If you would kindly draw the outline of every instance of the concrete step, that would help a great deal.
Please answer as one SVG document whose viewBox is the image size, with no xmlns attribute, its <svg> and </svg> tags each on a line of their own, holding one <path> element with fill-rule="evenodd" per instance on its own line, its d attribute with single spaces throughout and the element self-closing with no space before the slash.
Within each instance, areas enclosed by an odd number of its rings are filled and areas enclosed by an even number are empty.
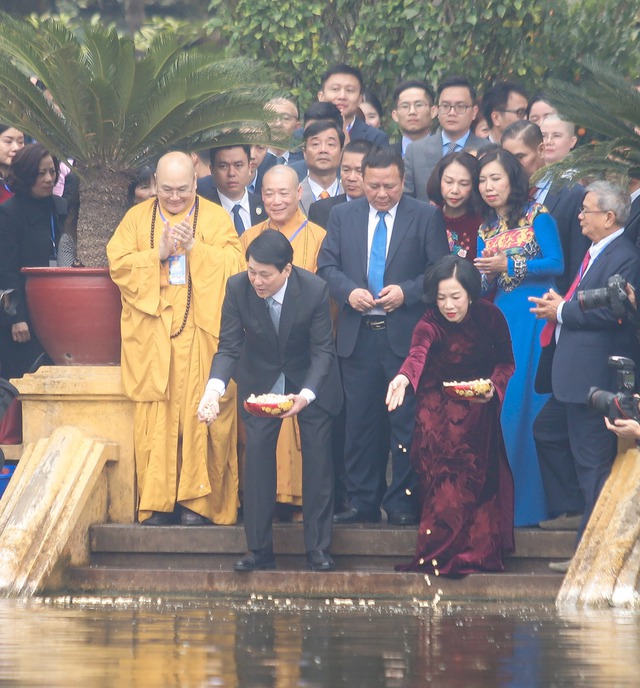
<svg viewBox="0 0 640 688">
<path fill-rule="evenodd" d="M 242 526 L 211 526 L 189 527 L 182 526 L 150 527 L 137 524 L 133 525 L 106 524 L 93 526 L 90 531 L 91 553 L 170 554 L 243 554 L 246 550 L 246 542 Z M 334 528 L 331 551 L 334 556 L 364 557 L 411 557 L 415 547 L 417 532 L 416 527 L 395 527 L 384 524 L 368 524 L 364 525 L 338 526 Z M 574 550 L 575 533 L 565 531 L 551 532 L 535 528 L 525 529 L 515 530 L 516 551 L 510 556 L 517 558 L 570 558 Z M 302 524 L 274 524 L 274 551 L 280 555 L 304 554 Z"/>
<path fill-rule="evenodd" d="M 90 566 L 68 569 L 65 592 L 92 594 L 188 594 L 250 597 L 255 595 L 283 597 L 342 598 L 375 599 L 402 599 L 462 601 L 471 599 L 494 600 L 554 600 L 563 577 L 548 570 L 549 559 L 569 559 L 573 554 L 574 534 L 567 532 L 545 532 L 538 529 L 517 529 L 516 534 L 516 552 L 505 559 L 506 572 L 499 574 L 476 574 L 457 579 L 394 571 L 394 565 L 410 560 L 415 546 L 416 528 L 398 528 L 382 524 L 335 527 L 331 551 L 338 570 L 330 573 L 312 573 L 306 569 L 301 524 L 274 524 L 274 543 L 278 571 L 239 574 L 232 571 L 233 564 L 247 548 L 242 526 L 170 527 L 107 524 L 92 527 L 90 535 L 92 553 Z"/>
<path fill-rule="evenodd" d="M 68 570 L 66 594 L 135 595 L 186 595 L 240 597 L 245 599 L 274 597 L 279 598 L 298 598 L 352 599 L 365 606 L 368 600 L 405 600 L 456 602 L 475 600 L 492 601 L 553 601 L 560 587 L 563 575 L 551 573 L 526 574 L 522 573 L 476 574 L 457 579 L 391 571 L 337 571 L 329 573 L 318 573 L 302 570 L 282 570 L 241 574 L 230 571 L 207 571 L 198 569 L 152 570 L 141 568 L 82 567 Z"/>
</svg>

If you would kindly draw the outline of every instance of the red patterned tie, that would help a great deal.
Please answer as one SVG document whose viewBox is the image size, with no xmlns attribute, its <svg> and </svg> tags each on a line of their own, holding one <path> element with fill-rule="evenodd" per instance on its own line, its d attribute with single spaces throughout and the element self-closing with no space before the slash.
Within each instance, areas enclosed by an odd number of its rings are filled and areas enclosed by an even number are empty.
<svg viewBox="0 0 640 688">
<path fill-rule="evenodd" d="M 575 292 L 579 284 L 590 259 L 590 253 L 588 249 L 585 255 L 579 270 L 568 290 L 562 299 L 565 301 L 569 301 Z M 545 347 L 551 343 L 557 324 L 556 322 L 547 321 L 540 333 L 540 341 L 542 346 Z"/>
<path fill-rule="evenodd" d="M 325 199 L 330 197 L 330 193 L 328 191 L 324 190 L 319 194 L 319 199 Z"/>
</svg>

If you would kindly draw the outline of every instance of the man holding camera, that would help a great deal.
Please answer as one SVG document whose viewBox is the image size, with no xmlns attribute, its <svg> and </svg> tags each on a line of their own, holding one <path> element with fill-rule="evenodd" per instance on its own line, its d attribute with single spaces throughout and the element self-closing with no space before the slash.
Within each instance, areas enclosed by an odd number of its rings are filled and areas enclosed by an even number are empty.
<svg viewBox="0 0 640 688">
<path fill-rule="evenodd" d="M 609 355 L 630 356 L 634 349 L 634 324 L 626 317 L 621 318 L 607 305 L 585 310 L 577 297 L 579 291 L 606 288 L 610 277 L 618 274 L 635 287 L 640 275 L 640 258 L 634 246 L 622 234 L 629 215 L 629 196 L 618 186 L 602 180 L 589 185 L 579 215 L 582 232 L 592 243 L 572 284 L 564 298 L 552 289 L 541 298 L 529 297 L 535 305 L 530 311 L 547 322 L 541 336 L 543 347 L 536 383 L 537 392 L 554 392 L 534 423 L 534 434 L 550 515 L 557 516 L 583 512 L 578 529 L 578 540 L 582 534 L 616 455 L 616 438 L 607 428 L 601 411 L 590 406 L 587 400 L 592 386 L 617 392 L 615 372 L 608 364 Z M 566 571 L 569 561 L 551 567 Z"/>
</svg>

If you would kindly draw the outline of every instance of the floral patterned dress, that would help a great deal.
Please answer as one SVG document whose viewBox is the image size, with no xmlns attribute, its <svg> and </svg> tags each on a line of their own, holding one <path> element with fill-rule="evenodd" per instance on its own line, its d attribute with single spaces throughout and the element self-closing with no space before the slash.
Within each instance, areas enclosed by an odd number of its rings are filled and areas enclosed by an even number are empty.
<svg viewBox="0 0 640 688">
<path fill-rule="evenodd" d="M 461 323 L 448 323 L 436 308 L 427 310 L 414 330 L 410 352 L 399 372 L 407 377 L 416 393 L 416 423 L 411 448 L 411 463 L 417 475 L 422 512 L 415 555 L 411 564 L 395 567 L 400 570 L 452 575 L 504 570 L 502 554 L 513 549 L 513 485 L 502 438 L 500 423 L 500 408 L 514 364 L 508 327 L 502 313 L 491 303 L 481 300 L 471 306 L 467 318 Z M 490 377 L 496 390 L 493 399 L 486 403 L 475 403 L 462 398 L 453 398 L 444 393 L 443 382 L 469 380 Z"/>
<path fill-rule="evenodd" d="M 529 296 L 540 297 L 551 288 L 555 288 L 555 276 L 563 273 L 562 250 L 555 221 L 543 206 L 534 202 L 528 202 L 516 227 L 508 228 L 503 220 L 496 218 L 493 222 L 481 225 L 478 234 L 478 256 L 486 248 L 507 253 L 508 271 L 500 274 L 492 284 L 483 279 L 486 291 L 495 293 L 493 301 L 503 312 L 510 330 L 516 366 L 516 370 L 508 385 L 501 418 L 504 439 L 515 485 L 515 526 L 536 525 L 547 517 L 546 501 L 533 436 L 533 421 L 549 396 L 534 392 L 534 380 L 541 351 L 540 333 L 545 321 L 536 319 L 530 310 Z"/>
</svg>

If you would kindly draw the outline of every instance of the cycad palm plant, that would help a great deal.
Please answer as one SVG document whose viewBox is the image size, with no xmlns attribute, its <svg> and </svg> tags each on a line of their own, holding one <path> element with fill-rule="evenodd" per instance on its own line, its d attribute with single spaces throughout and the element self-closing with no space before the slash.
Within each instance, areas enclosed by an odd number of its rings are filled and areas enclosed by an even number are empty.
<svg viewBox="0 0 640 688">
<path fill-rule="evenodd" d="M 560 176 L 570 167 L 576 177 L 618 175 L 622 178 L 632 172 L 636 177 L 640 168 L 640 93 L 629 81 L 624 79 L 611 68 L 593 59 L 586 59 L 582 65 L 582 76 L 580 82 L 576 84 L 552 80 L 546 90 L 552 103 L 557 107 L 562 117 L 602 136 L 604 140 L 593 142 L 579 147 L 567 158 L 551 167 L 555 176 Z"/>
<path fill-rule="evenodd" d="M 167 32 L 159 34 L 142 55 L 137 55 L 132 38 L 119 36 L 115 30 L 86 24 L 77 36 L 55 21 L 23 21 L 2 13 L 0 23 L 0 120 L 28 133 L 59 157 L 73 159 L 81 179 L 82 191 L 78 232 L 79 256 L 87 264 L 104 264 L 104 245 L 125 212 L 126 188 L 135 167 L 154 161 L 167 150 L 200 150 L 212 145 L 267 138 L 263 105 L 274 92 L 269 74 L 257 64 L 244 59 L 226 59 L 210 44 L 190 45 L 188 40 Z M 29 79 L 34 76 L 47 88 L 48 94 Z"/>
</svg>

